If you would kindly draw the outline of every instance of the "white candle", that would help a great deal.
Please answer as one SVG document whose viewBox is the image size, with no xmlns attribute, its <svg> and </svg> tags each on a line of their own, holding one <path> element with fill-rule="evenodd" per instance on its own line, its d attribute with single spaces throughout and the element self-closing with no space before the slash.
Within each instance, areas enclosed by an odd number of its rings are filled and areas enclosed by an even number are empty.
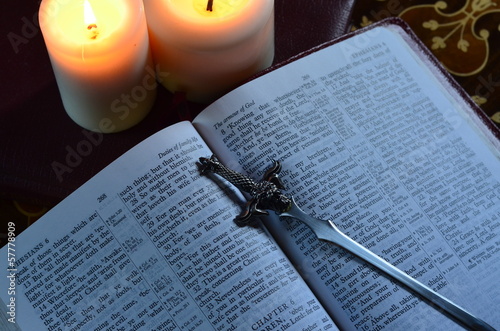
<svg viewBox="0 0 500 331">
<path fill-rule="evenodd" d="M 142 0 L 43 0 L 40 7 L 39 18 L 41 28 L 66 112 L 79 125 L 89 130 L 103 132 L 116 132 L 124 130 L 138 123 L 147 115 L 155 100 L 157 86 L 149 44 L 145 15 Z"/>
<path fill-rule="evenodd" d="M 157 70 L 157 78 L 168 90 L 185 92 L 189 100 L 206 103 L 212 101 L 254 74 L 271 65 L 274 55 L 274 0 L 213 0 L 211 11 L 207 9 L 208 0 L 144 0 L 152 51 Z"/>
</svg>

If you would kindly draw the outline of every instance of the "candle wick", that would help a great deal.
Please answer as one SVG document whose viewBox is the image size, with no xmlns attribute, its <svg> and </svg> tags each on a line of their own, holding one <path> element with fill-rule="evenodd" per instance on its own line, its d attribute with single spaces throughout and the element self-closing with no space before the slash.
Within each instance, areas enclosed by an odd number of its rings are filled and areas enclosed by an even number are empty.
<svg viewBox="0 0 500 331">
<path fill-rule="evenodd" d="M 90 39 L 96 39 L 99 34 L 99 31 L 97 25 L 94 23 L 87 25 L 87 28 L 90 32 Z"/>
<path fill-rule="evenodd" d="M 208 0 L 207 6 L 206 9 L 208 11 L 213 11 L 213 0 Z"/>
</svg>

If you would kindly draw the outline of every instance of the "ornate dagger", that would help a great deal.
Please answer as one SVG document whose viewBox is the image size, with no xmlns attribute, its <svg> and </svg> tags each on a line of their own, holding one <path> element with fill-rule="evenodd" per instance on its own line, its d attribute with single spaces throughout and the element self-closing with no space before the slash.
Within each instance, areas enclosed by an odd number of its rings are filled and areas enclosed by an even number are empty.
<svg viewBox="0 0 500 331">
<path fill-rule="evenodd" d="M 464 326 L 472 330 L 496 330 L 483 321 L 394 266 L 342 233 L 332 221 L 317 219 L 307 214 L 298 207 L 293 198 L 289 198 L 281 192 L 284 187 L 278 175 L 281 170 L 281 165 L 279 161 L 275 161 L 272 167 L 267 170 L 261 182 L 256 182 L 250 178 L 226 167 L 218 161 L 214 155 L 209 158 L 200 158 L 202 175 L 211 172 L 224 178 L 242 191 L 250 194 L 251 198 L 248 202 L 244 211 L 236 218 L 236 222 L 241 225 L 249 224 L 255 216 L 268 214 L 267 210 L 273 210 L 280 216 L 287 216 L 300 220 L 312 229 L 319 239 L 331 242 L 343 248 L 374 266 L 400 282 L 447 313 Z"/>
</svg>

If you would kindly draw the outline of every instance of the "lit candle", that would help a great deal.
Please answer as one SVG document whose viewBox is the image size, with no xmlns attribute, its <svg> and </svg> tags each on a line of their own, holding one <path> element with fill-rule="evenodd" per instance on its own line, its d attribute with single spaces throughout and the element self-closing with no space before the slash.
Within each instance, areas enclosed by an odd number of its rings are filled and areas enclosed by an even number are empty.
<svg viewBox="0 0 500 331">
<path fill-rule="evenodd" d="M 66 112 L 79 125 L 89 130 L 103 132 L 118 132 L 131 127 L 139 122 L 148 114 L 155 100 L 157 84 L 149 44 L 147 28 L 142 0 L 43 0 L 40 7 L 39 18 L 41 28 Z"/>
<path fill-rule="evenodd" d="M 157 75 L 159 82 L 172 92 L 185 92 L 189 100 L 206 103 L 212 101 L 254 74 L 271 65 L 274 55 L 274 0 L 144 0 L 153 57 L 158 71 Z"/>
</svg>

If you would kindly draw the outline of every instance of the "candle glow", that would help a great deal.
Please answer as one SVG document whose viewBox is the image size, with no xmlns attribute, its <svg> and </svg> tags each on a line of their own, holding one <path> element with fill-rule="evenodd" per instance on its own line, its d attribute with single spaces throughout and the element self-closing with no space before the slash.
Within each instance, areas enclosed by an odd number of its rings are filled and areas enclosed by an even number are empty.
<svg viewBox="0 0 500 331">
<path fill-rule="evenodd" d="M 39 13 L 40 25 L 52 65 L 65 110 L 76 123 L 89 130 L 104 132 L 116 132 L 127 129 L 141 121 L 152 107 L 156 94 L 156 81 L 150 82 L 151 71 L 154 66 L 151 57 L 146 23 L 142 0 L 70 0 L 62 2 L 58 0 L 42 0 Z"/>
<path fill-rule="evenodd" d="M 84 6 L 84 10 L 83 14 L 84 18 L 84 23 L 87 28 L 90 32 L 89 37 L 91 39 L 96 39 L 99 34 L 99 30 L 97 25 L 97 21 L 93 10 L 90 4 L 87 0 L 85 0 L 83 4 Z"/>
<path fill-rule="evenodd" d="M 274 0 L 216 0 L 212 1 L 202 0 L 144 0 L 153 57 L 158 69 L 159 80 L 168 90 L 185 92 L 189 100 L 206 103 L 212 101 L 259 71 L 271 65 L 274 55 Z"/>
</svg>

